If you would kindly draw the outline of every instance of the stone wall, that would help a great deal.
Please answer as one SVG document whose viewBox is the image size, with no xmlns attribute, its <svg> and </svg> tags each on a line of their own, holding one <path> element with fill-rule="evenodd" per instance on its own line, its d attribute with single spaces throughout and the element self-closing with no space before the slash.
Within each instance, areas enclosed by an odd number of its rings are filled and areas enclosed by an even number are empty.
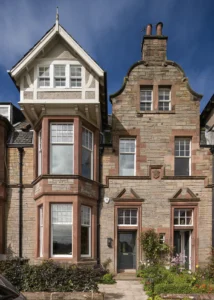
<svg viewBox="0 0 214 300">
<path fill-rule="evenodd" d="M 65 293 L 55 292 L 51 293 L 45 292 L 37 292 L 33 293 L 29 292 L 24 292 L 23 295 L 25 296 L 27 300 L 39 300 L 37 299 L 44 300 L 88 300 L 92 299 L 97 300 L 103 300 L 104 298 L 104 297 L 103 293 L 91 293 L 79 292 Z"/>
</svg>

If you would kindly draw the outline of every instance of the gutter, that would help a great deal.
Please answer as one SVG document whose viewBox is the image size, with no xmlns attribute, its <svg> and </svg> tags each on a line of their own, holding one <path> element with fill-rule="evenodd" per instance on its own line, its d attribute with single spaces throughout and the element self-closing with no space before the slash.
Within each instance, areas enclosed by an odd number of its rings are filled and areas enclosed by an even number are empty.
<svg viewBox="0 0 214 300">
<path fill-rule="evenodd" d="M 18 147 L 20 148 L 17 148 L 19 152 L 19 257 L 22 258 L 22 241 L 23 231 L 22 233 L 23 227 L 23 155 L 24 151 L 23 147 Z"/>
</svg>

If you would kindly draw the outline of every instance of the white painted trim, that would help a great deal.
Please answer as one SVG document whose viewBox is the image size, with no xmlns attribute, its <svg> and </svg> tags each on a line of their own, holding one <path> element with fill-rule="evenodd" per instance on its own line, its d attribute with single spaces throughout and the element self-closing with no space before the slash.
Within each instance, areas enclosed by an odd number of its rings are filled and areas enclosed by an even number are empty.
<svg viewBox="0 0 214 300">
<path fill-rule="evenodd" d="M 95 81 L 95 99 L 98 103 L 99 101 L 99 83 L 97 79 L 95 78 L 94 77 Z"/>
<path fill-rule="evenodd" d="M 23 58 L 10 72 L 11 72 L 11 76 L 14 77 L 18 76 L 23 69 L 24 68 L 36 57 L 39 53 L 50 41 L 58 32 L 57 30 L 57 26 L 54 26 L 43 38 L 43 39 L 39 41 L 37 45 L 27 54 Z M 80 57 L 96 72 L 98 76 L 104 76 L 104 72 L 92 58 L 84 51 L 82 47 L 80 47 L 74 39 L 59 25 L 59 35 L 73 48 L 75 52 L 77 52 Z"/>
<path fill-rule="evenodd" d="M 85 77 L 86 71 L 85 73 L 85 68 L 83 65 L 81 71 L 82 85 L 82 99 L 85 98 L 86 94 L 85 96 Z"/>
<path fill-rule="evenodd" d="M 20 101 L 23 101 L 24 99 L 24 77 L 21 77 L 20 86 Z"/>
<path fill-rule="evenodd" d="M 56 100 L 50 99 L 52 100 L 46 99 L 36 100 L 28 99 L 30 100 L 25 99 L 24 101 L 18 102 L 18 104 L 100 104 L 97 100 L 91 99 L 54 99 Z"/>
<path fill-rule="evenodd" d="M 32 84 L 30 76 L 28 72 L 25 73 L 27 74 L 25 74 L 27 82 L 30 88 L 32 85 Z"/>
<path fill-rule="evenodd" d="M 37 100 L 37 69 L 35 65 L 34 67 L 34 82 L 33 95 L 33 99 L 36 100 Z"/>
</svg>

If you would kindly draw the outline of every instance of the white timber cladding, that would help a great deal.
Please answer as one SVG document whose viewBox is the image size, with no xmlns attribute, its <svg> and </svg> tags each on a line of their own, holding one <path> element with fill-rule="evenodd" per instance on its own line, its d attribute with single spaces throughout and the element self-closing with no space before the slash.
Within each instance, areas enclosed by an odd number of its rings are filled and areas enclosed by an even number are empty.
<svg viewBox="0 0 214 300">
<path fill-rule="evenodd" d="M 20 92 L 20 102 L 24 102 L 28 103 L 33 100 L 39 100 L 40 103 L 44 103 L 55 100 L 59 102 L 69 99 L 69 98 L 64 99 L 64 93 L 69 92 L 81 92 L 81 97 L 77 99 L 72 98 L 72 102 L 78 103 L 84 100 L 93 103 L 99 103 L 99 80 L 94 73 L 93 76 L 90 72 L 86 82 L 86 70 L 85 66 L 81 65 L 79 61 L 75 60 L 51 60 L 43 58 L 36 60 L 33 66 L 34 70 L 34 83 L 31 82 L 29 74 L 25 73 L 21 79 Z M 62 96 L 57 95 L 57 98 L 47 99 L 39 97 L 42 93 L 47 93 L 50 92 L 57 92 L 57 94 L 62 93 Z M 24 87 L 24 79 L 28 83 L 28 87 Z M 94 87 L 90 87 L 93 79 L 95 83 Z M 88 99 L 88 92 L 91 93 L 91 97 Z M 33 96 L 29 99 L 29 94 Z"/>
</svg>

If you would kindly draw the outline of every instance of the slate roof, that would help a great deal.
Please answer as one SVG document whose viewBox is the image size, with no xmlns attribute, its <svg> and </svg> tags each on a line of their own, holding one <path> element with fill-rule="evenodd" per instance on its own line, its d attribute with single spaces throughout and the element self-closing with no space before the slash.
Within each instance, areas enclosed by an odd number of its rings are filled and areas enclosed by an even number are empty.
<svg viewBox="0 0 214 300">
<path fill-rule="evenodd" d="M 25 119 L 25 121 L 18 123 L 13 126 L 14 130 L 11 133 L 8 143 L 8 145 L 12 146 L 14 145 L 27 146 L 32 146 L 33 144 L 33 131 L 31 130 L 31 126 Z"/>
</svg>

